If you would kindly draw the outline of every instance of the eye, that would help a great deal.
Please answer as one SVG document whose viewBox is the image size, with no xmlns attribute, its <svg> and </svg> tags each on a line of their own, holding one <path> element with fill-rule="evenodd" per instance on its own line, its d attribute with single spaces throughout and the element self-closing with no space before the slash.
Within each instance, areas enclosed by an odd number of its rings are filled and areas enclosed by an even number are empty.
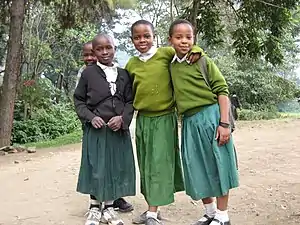
<svg viewBox="0 0 300 225">
<path fill-rule="evenodd" d="M 139 40 L 139 38 L 140 37 L 136 36 L 132 38 L 135 40 Z"/>
</svg>

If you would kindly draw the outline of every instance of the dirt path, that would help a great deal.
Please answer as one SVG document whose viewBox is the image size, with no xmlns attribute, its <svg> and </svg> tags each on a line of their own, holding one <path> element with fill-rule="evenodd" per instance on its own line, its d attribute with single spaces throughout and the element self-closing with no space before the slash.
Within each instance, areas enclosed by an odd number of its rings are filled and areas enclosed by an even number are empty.
<svg viewBox="0 0 300 225">
<path fill-rule="evenodd" d="M 272 121 L 255 123 L 245 122 L 241 123 L 235 135 L 236 144 L 238 148 L 241 186 L 231 193 L 230 212 L 233 224 L 248 225 L 277 225 L 286 224 L 293 225 L 300 224 L 300 120 L 291 120 L 287 121 Z M 76 144 L 54 149 L 41 149 L 35 155 L 25 154 L 17 154 L 0 157 L 0 225 L 39 225 L 62 224 L 83 225 L 84 217 L 88 204 L 87 197 L 76 193 L 75 189 L 80 159 L 80 144 Z M 168 219 L 164 225 L 188 225 L 202 214 L 201 204 L 194 205 L 184 193 L 178 193 L 176 197 L 176 202 L 170 206 L 162 208 L 163 215 Z M 141 194 L 135 197 L 127 198 L 136 206 L 133 214 L 122 214 L 125 223 L 129 225 L 133 215 L 145 210 L 145 205 Z"/>
</svg>

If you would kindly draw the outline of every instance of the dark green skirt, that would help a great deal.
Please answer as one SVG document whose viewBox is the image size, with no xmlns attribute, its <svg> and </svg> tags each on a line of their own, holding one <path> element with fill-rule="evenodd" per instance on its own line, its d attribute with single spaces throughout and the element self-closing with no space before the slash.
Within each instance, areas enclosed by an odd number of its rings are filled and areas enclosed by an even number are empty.
<svg viewBox="0 0 300 225">
<path fill-rule="evenodd" d="M 197 200 L 208 197 L 217 197 L 226 195 L 231 188 L 236 188 L 239 184 L 236 158 L 232 137 L 228 143 L 220 147 L 215 139 L 216 135 L 216 131 L 220 120 L 220 110 L 218 104 L 214 104 L 203 109 L 195 115 L 183 118 L 182 139 L 182 158 L 186 189 L 186 193 L 195 200 Z"/>
<path fill-rule="evenodd" d="M 136 193 L 136 181 L 135 166 L 131 139 L 129 131 L 121 131 L 113 132 L 110 128 L 104 127 L 100 129 L 96 129 L 88 124 L 85 126 L 82 144 L 82 158 L 77 187 L 77 191 L 81 193 L 94 195 L 100 202 L 105 201 L 114 200 L 121 197 L 128 196 L 134 196 Z"/>
<path fill-rule="evenodd" d="M 150 206 L 162 206 L 174 202 L 174 193 L 178 191 L 183 191 L 184 187 L 178 142 L 178 131 L 177 118 L 174 112 L 166 115 L 154 117 L 150 117 L 138 115 L 136 123 L 136 138 L 137 154 L 139 166 L 141 183 L 141 191 L 147 202 Z"/>
</svg>

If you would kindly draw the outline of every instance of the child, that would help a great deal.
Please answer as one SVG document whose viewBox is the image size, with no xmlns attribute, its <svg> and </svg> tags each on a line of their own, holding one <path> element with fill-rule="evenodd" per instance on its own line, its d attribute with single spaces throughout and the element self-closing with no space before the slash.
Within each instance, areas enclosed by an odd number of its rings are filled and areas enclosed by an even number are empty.
<svg viewBox="0 0 300 225">
<path fill-rule="evenodd" d="M 92 51 L 92 41 L 88 41 L 90 42 L 86 42 L 83 46 L 82 53 L 84 65 L 80 68 L 77 75 L 77 79 L 75 87 L 77 87 L 79 81 L 82 73 L 83 71 L 87 66 L 88 65 L 95 63 L 97 60 L 97 59 L 94 55 Z"/>
<path fill-rule="evenodd" d="M 141 191 L 145 198 L 148 204 L 148 210 L 132 221 L 135 224 L 143 224 L 152 225 L 161 224 L 160 220 L 161 218 L 157 211 L 159 206 L 167 205 L 174 202 L 174 192 L 183 191 L 184 187 L 178 147 L 177 118 L 175 112 L 175 107 L 171 79 L 168 70 L 169 64 L 175 53 L 174 49 L 170 47 L 164 48 L 157 48 L 153 46 L 154 36 L 154 28 L 152 24 L 145 20 L 139 20 L 133 24 L 131 28 L 132 40 L 135 47 L 140 53 L 138 57 L 132 57 L 127 64 L 126 68 L 133 79 L 134 107 L 138 112 L 136 124 L 136 138 L 137 154 L 140 172 L 141 184 Z M 193 55 L 191 62 L 195 61 L 199 58 L 199 54 Z"/>
<path fill-rule="evenodd" d="M 227 209 L 229 190 L 238 186 L 238 175 L 236 165 L 235 154 L 230 132 L 229 117 L 229 109 L 228 88 L 224 78 L 213 61 L 205 56 L 207 60 L 207 68 L 209 81 L 211 88 L 206 84 L 198 63 L 191 65 L 187 63 L 186 58 L 193 45 L 194 35 L 192 26 L 187 20 L 177 20 L 170 25 L 169 36 L 169 41 L 175 49 L 176 55 L 171 64 L 171 72 L 175 96 L 178 112 L 183 115 L 182 140 L 182 157 L 185 181 L 185 186 L 187 194 L 195 200 L 202 199 L 207 213 L 193 225 L 230 225 L 230 221 L 227 213 Z M 217 207 L 214 202 L 212 197 L 217 197 Z"/>
<path fill-rule="evenodd" d="M 83 46 L 82 53 L 83 58 L 84 66 L 82 66 L 78 72 L 76 86 L 77 87 L 79 81 L 82 73 L 87 66 L 97 62 L 97 59 L 93 52 L 93 50 L 92 41 L 88 41 L 90 42 L 86 42 Z M 121 212 L 129 212 L 133 210 L 133 206 L 129 203 L 123 198 L 118 198 L 120 199 L 116 199 L 113 204 L 115 210 L 119 210 Z M 92 196 L 90 196 L 91 201 L 90 208 L 94 205 L 92 204 L 96 199 L 95 196 L 90 195 Z M 83 120 L 82 126 L 82 130 L 84 129 L 85 123 Z"/>
<path fill-rule="evenodd" d="M 129 131 L 129 126 L 131 122 L 133 114 L 132 99 L 132 86 L 130 77 L 126 70 L 117 67 L 113 65 L 113 60 L 115 52 L 115 47 L 112 39 L 109 35 L 98 34 L 92 42 L 93 52 L 99 62 L 88 66 L 83 72 L 74 94 L 74 99 L 76 111 L 80 119 L 86 121 L 83 138 L 83 147 L 81 164 L 78 182 L 77 190 L 82 193 L 91 195 L 91 208 L 87 220 L 86 225 L 98 224 L 102 216 L 102 222 L 118 225 L 122 225 L 123 221 L 117 217 L 113 209 L 113 201 L 124 196 L 134 196 L 136 191 L 135 176 L 135 168 L 131 138 Z M 106 203 L 102 215 L 100 211 L 101 202 Z"/>
</svg>

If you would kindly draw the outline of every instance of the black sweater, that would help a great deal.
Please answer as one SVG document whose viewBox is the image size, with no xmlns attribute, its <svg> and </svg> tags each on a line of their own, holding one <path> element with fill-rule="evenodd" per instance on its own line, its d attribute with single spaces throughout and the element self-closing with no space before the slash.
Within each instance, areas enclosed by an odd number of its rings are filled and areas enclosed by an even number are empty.
<svg viewBox="0 0 300 225">
<path fill-rule="evenodd" d="M 100 116 L 106 123 L 113 117 L 119 115 L 123 116 L 123 124 L 122 129 L 126 130 L 128 129 L 132 119 L 134 111 L 133 107 L 132 84 L 131 78 L 127 71 L 121 68 L 117 68 L 118 74 L 116 82 L 116 91 L 115 96 L 111 94 L 109 83 L 107 82 L 105 72 L 96 64 L 92 64 L 87 67 L 83 72 L 76 89 L 74 93 L 74 99 L 75 109 L 77 114 L 79 118 L 85 122 L 90 122 L 96 116 Z"/>
</svg>

